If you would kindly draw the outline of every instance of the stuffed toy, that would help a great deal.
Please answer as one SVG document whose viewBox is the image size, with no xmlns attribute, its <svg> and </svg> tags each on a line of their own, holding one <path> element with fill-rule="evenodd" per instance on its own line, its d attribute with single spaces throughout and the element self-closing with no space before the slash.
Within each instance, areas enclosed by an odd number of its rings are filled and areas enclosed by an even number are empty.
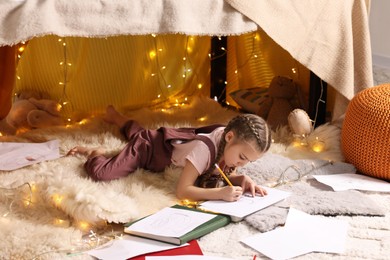
<svg viewBox="0 0 390 260">
<path fill-rule="evenodd" d="M 289 114 L 288 119 L 288 124 L 291 131 L 293 135 L 299 136 L 303 137 L 308 135 L 312 132 L 313 128 L 313 126 L 312 121 L 308 115 L 305 110 L 299 109 L 295 109 Z"/>
<path fill-rule="evenodd" d="M 298 85 L 290 78 L 282 76 L 275 76 L 272 80 L 269 86 L 268 91 L 268 95 L 265 99 L 261 104 L 258 110 L 257 114 L 266 120 L 274 131 L 277 127 L 283 126 L 288 124 L 288 116 L 294 109 L 303 107 L 302 102 L 300 90 Z"/>
<path fill-rule="evenodd" d="M 36 95 L 34 96 L 33 92 L 26 92 L 17 96 L 8 114 L 4 119 L 0 121 L 0 132 L 4 135 L 11 135 L 15 134 L 19 130 L 27 130 L 37 128 L 41 128 L 51 126 L 55 126 L 64 124 L 64 121 L 61 116 L 59 110 L 60 106 L 56 101 L 49 99 L 41 99 Z"/>
</svg>

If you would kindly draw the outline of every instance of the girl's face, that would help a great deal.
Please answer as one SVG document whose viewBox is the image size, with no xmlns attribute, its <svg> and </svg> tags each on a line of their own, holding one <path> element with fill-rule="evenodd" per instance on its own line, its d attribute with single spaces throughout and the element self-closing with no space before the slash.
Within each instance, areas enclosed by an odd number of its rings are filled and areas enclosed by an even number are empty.
<svg viewBox="0 0 390 260">
<path fill-rule="evenodd" d="M 225 134 L 226 145 L 224 151 L 223 160 L 225 161 L 225 165 L 229 167 L 241 167 L 245 165 L 249 162 L 252 162 L 260 158 L 263 154 L 255 149 L 256 145 L 254 141 L 247 142 L 237 139 L 234 132 L 230 131 Z"/>
</svg>

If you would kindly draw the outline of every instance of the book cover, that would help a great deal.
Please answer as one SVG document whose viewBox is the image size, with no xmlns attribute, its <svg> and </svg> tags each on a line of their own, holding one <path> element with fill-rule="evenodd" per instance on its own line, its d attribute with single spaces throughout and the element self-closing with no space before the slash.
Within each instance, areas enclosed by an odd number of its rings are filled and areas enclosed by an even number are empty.
<svg viewBox="0 0 390 260">
<path fill-rule="evenodd" d="M 135 260 L 144 260 L 146 256 L 166 256 L 187 255 L 203 255 L 203 253 L 197 241 L 195 239 L 188 242 L 189 245 L 172 249 L 150 253 L 149 254 L 141 255 L 130 259 Z"/>
<path fill-rule="evenodd" d="M 174 214 L 162 214 L 165 209 L 162 210 L 139 220 L 125 224 L 124 232 L 128 234 L 165 242 L 177 245 L 181 245 L 189 241 L 203 236 L 230 223 L 231 221 L 230 217 L 225 215 L 211 213 L 179 205 L 175 205 L 170 208 L 175 210 Z M 188 213 L 188 211 L 193 211 L 193 213 Z"/>
</svg>

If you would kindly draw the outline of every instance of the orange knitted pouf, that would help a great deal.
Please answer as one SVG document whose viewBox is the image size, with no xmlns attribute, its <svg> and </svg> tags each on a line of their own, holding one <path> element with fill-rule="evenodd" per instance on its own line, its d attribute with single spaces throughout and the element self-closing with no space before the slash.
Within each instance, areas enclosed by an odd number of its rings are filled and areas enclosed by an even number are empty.
<svg viewBox="0 0 390 260">
<path fill-rule="evenodd" d="M 377 86 L 361 91 L 353 98 L 348 106 L 345 116 L 344 123 L 341 132 L 341 146 L 346 161 L 354 165 L 359 172 L 373 177 L 390 180 L 390 83 Z"/>
</svg>

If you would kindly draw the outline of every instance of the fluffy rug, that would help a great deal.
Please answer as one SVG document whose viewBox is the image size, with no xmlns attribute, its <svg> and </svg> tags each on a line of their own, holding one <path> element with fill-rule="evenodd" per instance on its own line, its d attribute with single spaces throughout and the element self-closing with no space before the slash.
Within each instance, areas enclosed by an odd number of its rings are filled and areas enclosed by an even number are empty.
<svg viewBox="0 0 390 260">
<path fill-rule="evenodd" d="M 85 158 L 81 156 L 71 157 L 64 156 L 56 160 L 44 162 L 13 171 L 3 171 L 0 175 L 0 225 L 0 233 L 3 238 L 0 244 L 0 259 L 69 259 L 71 253 L 72 259 L 91 259 L 87 254 L 73 254 L 100 244 L 118 233 L 121 229 L 121 223 L 136 219 L 178 202 L 174 195 L 175 183 L 181 171 L 179 168 L 168 167 L 163 173 L 153 173 L 139 170 L 125 178 L 109 182 L 95 182 L 87 178 L 82 166 Z M 287 210 L 290 205 L 309 213 L 349 219 L 351 225 L 348 243 L 349 250 L 344 257 L 363 257 L 380 259 L 389 254 L 389 211 L 390 199 L 388 195 L 350 191 L 336 194 L 324 186 L 317 185 L 309 178 L 310 174 L 333 174 L 345 171 L 354 171 L 353 165 L 343 163 L 339 147 L 339 129 L 331 125 L 325 125 L 317 128 L 306 140 L 308 146 L 295 147 L 287 144 L 292 140 L 287 128 L 283 128 L 274 133 L 274 141 L 267 156 L 240 170 L 250 175 L 261 183 L 268 185 L 280 184 L 278 188 L 292 191 L 293 195 L 289 199 L 250 216 L 239 223 L 235 223 L 207 235 L 199 240 L 201 247 L 205 254 L 233 257 L 237 259 L 252 259 L 254 251 L 238 242 L 240 237 L 269 230 L 281 225 L 285 219 Z M 99 117 L 93 117 L 87 123 L 68 127 L 60 127 L 35 130 L 16 136 L 1 137 L 0 141 L 37 142 L 55 139 L 60 140 L 60 152 L 64 155 L 68 150 L 77 145 L 83 145 L 92 147 L 103 146 L 111 153 L 115 153 L 126 144 L 116 128 L 103 122 Z M 134 111 L 123 111 L 147 127 L 168 126 L 184 126 L 217 123 L 225 123 L 238 112 L 220 107 L 215 101 L 200 98 L 185 107 L 167 112 L 157 112 L 146 109 Z M 321 153 L 315 153 L 308 147 L 316 137 L 323 141 L 327 149 Z M 309 175 L 301 179 L 297 180 L 293 167 Z M 315 258 L 326 254 L 309 254 L 304 257 Z M 285 182 L 278 182 L 283 172 Z"/>
</svg>

